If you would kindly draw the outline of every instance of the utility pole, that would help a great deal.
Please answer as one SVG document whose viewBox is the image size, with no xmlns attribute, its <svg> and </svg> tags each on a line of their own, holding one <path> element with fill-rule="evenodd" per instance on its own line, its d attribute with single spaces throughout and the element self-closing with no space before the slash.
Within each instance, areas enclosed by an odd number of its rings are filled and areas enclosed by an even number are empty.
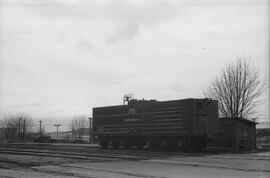
<svg viewBox="0 0 270 178">
<path fill-rule="evenodd" d="M 60 124 L 55 124 L 53 125 L 57 127 L 57 141 L 58 139 L 58 127 L 62 125 Z"/>
<path fill-rule="evenodd" d="M 43 121 L 40 120 L 39 122 L 40 124 L 40 130 L 39 134 L 40 132 L 40 138 L 42 134 L 41 127 L 42 129 L 41 124 Z"/>
<path fill-rule="evenodd" d="M 21 119 L 23 118 L 19 117 L 19 121 L 18 130 L 18 136 L 20 139 L 21 129 Z"/>
<path fill-rule="evenodd" d="M 89 119 L 89 143 L 92 143 L 92 118 L 91 117 L 87 118 Z"/>
<path fill-rule="evenodd" d="M 23 123 L 23 142 L 25 139 L 25 134 L 26 126 L 25 128 L 26 120 L 24 118 Z"/>
</svg>

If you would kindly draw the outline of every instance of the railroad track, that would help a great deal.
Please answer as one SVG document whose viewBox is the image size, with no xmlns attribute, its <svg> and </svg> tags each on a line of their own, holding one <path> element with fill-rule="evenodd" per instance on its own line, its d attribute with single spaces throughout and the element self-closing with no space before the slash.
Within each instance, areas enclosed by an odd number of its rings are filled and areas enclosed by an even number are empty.
<svg viewBox="0 0 270 178">
<path fill-rule="evenodd" d="M 104 149 L 99 147 L 99 146 L 94 147 L 92 146 L 86 147 L 88 146 L 78 147 L 78 145 L 64 145 L 48 144 L 44 145 L 30 144 L 5 144 L 7 145 L 2 145 L 2 148 L 9 148 L 38 150 L 62 151 L 65 152 L 78 152 L 87 154 L 91 153 L 98 154 L 105 154 L 122 155 L 124 154 L 138 156 L 154 157 L 159 156 L 201 156 L 206 154 L 204 153 L 185 152 L 179 153 L 181 152 L 171 152 L 159 150 L 154 151 L 146 149 L 126 149 L 122 148 L 118 149 L 108 148 Z"/>
<path fill-rule="evenodd" d="M 56 151 L 38 150 L 30 149 L 26 149 L 6 148 L 0 148 L 0 153 L 8 154 L 25 155 L 40 156 L 53 157 L 68 158 L 72 159 L 97 160 L 99 161 L 104 160 L 137 160 L 138 158 L 134 156 L 118 155 L 107 155 L 83 153 Z"/>
<path fill-rule="evenodd" d="M 207 153 L 203 152 L 199 153 L 193 152 L 179 152 L 157 151 L 153 151 L 146 149 L 122 149 L 124 148 L 116 149 L 110 148 L 104 149 L 97 146 L 92 146 L 82 145 L 84 146 L 73 144 L 75 145 L 53 144 L 24 144 L 21 143 L 17 144 L 5 144 L 0 146 L 0 153 L 29 155 L 46 156 L 81 159 L 91 159 L 104 160 L 108 159 L 109 160 L 113 159 L 122 160 L 144 160 L 154 158 L 163 158 L 176 156 L 176 157 L 199 156 L 210 156 L 213 158 L 217 158 L 232 159 L 236 158 L 247 159 L 255 159 L 251 157 L 253 156 L 246 157 L 246 158 L 242 156 L 230 157 L 219 156 L 219 154 Z M 255 160 L 256 159 L 264 160 L 263 157 L 256 156 Z"/>
<path fill-rule="evenodd" d="M 20 148 L 25 149 L 23 148 L 36 149 L 52 149 L 50 148 L 57 149 L 69 149 L 81 151 L 82 150 L 96 150 L 100 148 L 96 146 L 85 147 L 87 146 L 81 147 L 80 147 L 77 145 L 64 145 L 48 144 L 23 144 L 19 143 L 21 144 L 6 144 L 0 145 L 1 147 L 6 148 Z"/>
<path fill-rule="evenodd" d="M 180 156 L 178 155 L 180 154 L 171 154 L 160 152 L 154 152 L 154 153 L 147 151 L 125 150 L 101 150 L 98 152 L 77 152 L 73 150 L 66 150 L 62 151 L 54 150 L 52 148 L 49 150 L 32 149 L 16 148 L 0 148 L 0 153 L 10 154 L 25 155 L 41 156 L 54 157 L 58 157 L 76 159 L 89 159 L 93 160 L 94 159 L 102 161 L 103 160 L 143 160 L 153 158 L 158 158 L 171 156 L 176 155 Z"/>
</svg>

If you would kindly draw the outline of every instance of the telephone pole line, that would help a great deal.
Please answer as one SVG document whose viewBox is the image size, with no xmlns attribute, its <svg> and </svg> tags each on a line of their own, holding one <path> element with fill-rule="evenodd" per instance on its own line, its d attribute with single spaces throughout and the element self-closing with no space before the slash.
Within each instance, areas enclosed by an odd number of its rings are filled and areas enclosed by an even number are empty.
<svg viewBox="0 0 270 178">
<path fill-rule="evenodd" d="M 19 117 L 19 121 L 18 132 L 18 136 L 20 139 L 21 135 L 21 123 L 22 117 Z"/>
<path fill-rule="evenodd" d="M 23 123 L 23 141 L 25 141 L 25 137 L 26 125 L 26 120 L 24 118 Z"/>
<path fill-rule="evenodd" d="M 40 120 L 39 122 L 40 124 L 40 130 L 39 134 L 40 132 L 40 138 L 42 134 L 42 130 L 41 123 L 44 122 Z"/>
</svg>

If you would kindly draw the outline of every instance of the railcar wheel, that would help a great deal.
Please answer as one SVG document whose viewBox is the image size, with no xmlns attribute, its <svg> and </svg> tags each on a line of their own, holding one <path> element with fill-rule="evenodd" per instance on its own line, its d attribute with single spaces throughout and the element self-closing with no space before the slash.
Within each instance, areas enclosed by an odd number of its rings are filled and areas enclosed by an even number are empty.
<svg viewBox="0 0 270 178">
<path fill-rule="evenodd" d="M 140 140 L 136 142 L 135 145 L 136 146 L 140 149 L 144 148 L 144 146 L 148 143 L 144 140 Z"/>
<path fill-rule="evenodd" d="M 129 149 L 131 147 L 130 143 L 126 142 L 123 143 L 124 148 Z"/>
<path fill-rule="evenodd" d="M 150 141 L 148 147 L 152 150 L 156 150 L 160 147 L 161 143 L 162 142 L 152 141 L 151 143 Z"/>
<path fill-rule="evenodd" d="M 103 148 L 107 148 L 108 146 L 108 141 L 102 141 L 98 144 Z"/>
<path fill-rule="evenodd" d="M 136 145 L 138 146 L 137 147 L 140 149 L 144 148 L 145 144 L 141 143 L 140 143 Z"/>
<path fill-rule="evenodd" d="M 197 151 L 201 151 L 206 148 L 206 144 L 200 144 L 195 147 L 195 148 Z"/>
<path fill-rule="evenodd" d="M 204 147 L 202 146 L 198 146 L 197 145 L 196 150 L 200 152 L 202 151 Z"/>
<path fill-rule="evenodd" d="M 166 144 L 165 142 L 164 148 L 169 151 L 177 150 L 178 146 L 176 142 L 167 142 Z"/>
<path fill-rule="evenodd" d="M 189 146 L 187 145 L 183 145 L 180 147 L 180 151 L 188 151 L 189 150 Z"/>
<path fill-rule="evenodd" d="M 120 142 L 118 141 L 112 141 L 111 144 L 111 146 L 115 149 L 119 148 L 120 144 Z"/>
</svg>

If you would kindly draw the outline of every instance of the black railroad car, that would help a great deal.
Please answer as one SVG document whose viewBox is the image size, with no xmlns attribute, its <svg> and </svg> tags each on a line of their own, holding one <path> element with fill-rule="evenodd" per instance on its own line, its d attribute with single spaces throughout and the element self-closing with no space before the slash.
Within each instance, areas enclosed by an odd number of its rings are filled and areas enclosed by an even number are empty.
<svg viewBox="0 0 270 178">
<path fill-rule="evenodd" d="M 184 150 L 191 148 L 201 149 L 205 148 L 208 142 L 215 134 L 218 128 L 218 103 L 216 100 L 206 99 L 187 99 L 166 101 L 146 100 L 133 100 L 135 99 L 129 101 L 127 105 L 123 105 L 93 108 L 93 127 L 94 135 L 98 137 L 99 143 L 102 147 L 111 146 L 115 148 L 122 146 L 126 147 L 135 146 L 142 147 L 147 145 L 151 148 L 154 149 L 159 147 L 172 148 L 178 147 Z"/>
</svg>

